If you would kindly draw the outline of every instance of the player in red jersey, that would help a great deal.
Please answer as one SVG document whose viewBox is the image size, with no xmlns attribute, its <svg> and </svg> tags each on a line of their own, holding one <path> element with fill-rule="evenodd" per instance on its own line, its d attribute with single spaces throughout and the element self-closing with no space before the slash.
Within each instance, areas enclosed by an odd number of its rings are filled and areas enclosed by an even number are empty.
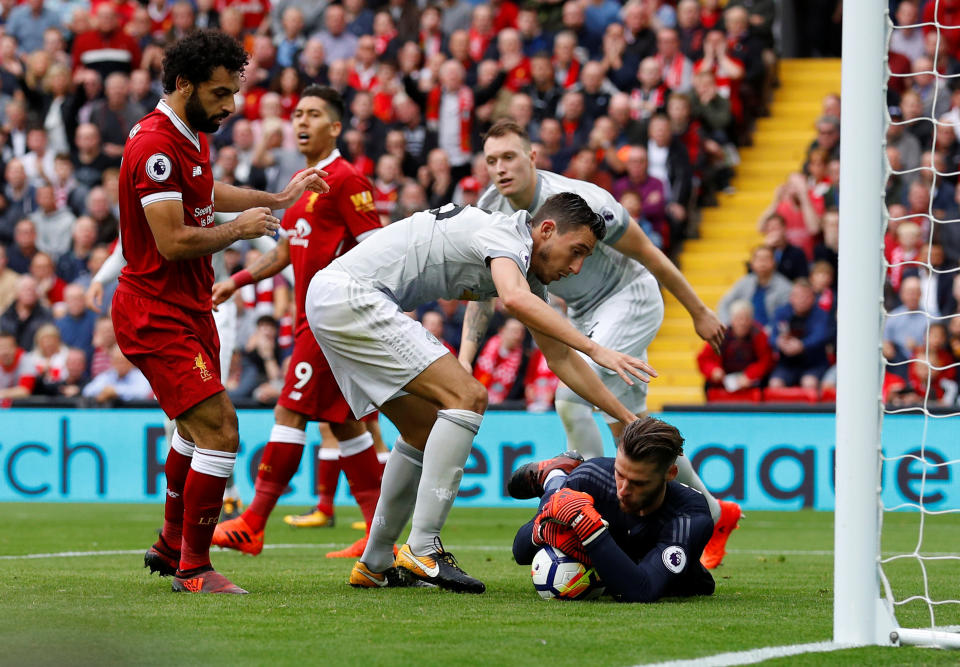
<svg viewBox="0 0 960 667">
<path fill-rule="evenodd" d="M 235 242 L 274 233 L 280 225 L 270 209 L 284 208 L 298 199 L 305 189 L 325 190 L 320 171 L 304 170 L 278 195 L 233 187 L 213 180 L 207 138 L 235 108 L 234 99 L 248 57 L 239 43 L 219 31 L 195 31 L 166 50 L 163 65 L 164 100 L 131 129 L 125 148 L 119 183 L 120 219 L 125 265 L 111 306 L 117 342 L 126 357 L 146 375 L 164 412 L 178 424 L 165 465 L 167 483 L 164 525 L 159 539 L 145 554 L 145 566 L 164 575 L 174 575 L 173 590 L 203 593 L 246 593 L 212 568 L 208 548 L 220 513 L 225 484 L 232 471 L 239 443 L 236 413 L 220 382 L 218 338 L 211 311 L 213 272 L 209 255 Z M 214 202 L 220 211 L 244 211 L 234 221 L 214 226 Z"/>
<path fill-rule="evenodd" d="M 381 469 L 371 436 L 362 422 L 355 420 L 307 323 L 305 313 L 305 296 L 312 276 L 381 227 L 369 180 L 341 156 L 335 145 L 343 127 L 344 101 L 335 89 L 313 85 L 303 91 L 292 118 L 300 152 L 306 157 L 308 168 L 323 168 L 331 191 L 324 195 L 309 191 L 285 212 L 282 224 L 283 232 L 276 248 L 261 257 L 251 267 L 214 286 L 213 301 L 215 306 L 227 300 L 239 287 L 275 275 L 290 263 L 294 268 L 297 312 L 294 349 L 286 376 L 284 389 L 275 409 L 275 423 L 258 469 L 255 498 L 243 515 L 218 525 L 212 543 L 256 556 L 262 550 L 266 520 L 298 468 L 306 441 L 305 429 L 308 421 L 327 421 L 340 446 L 340 463 L 364 516 L 368 532 L 379 496 Z M 344 550 L 327 556 L 359 558 L 366 546 L 366 536 Z"/>
</svg>

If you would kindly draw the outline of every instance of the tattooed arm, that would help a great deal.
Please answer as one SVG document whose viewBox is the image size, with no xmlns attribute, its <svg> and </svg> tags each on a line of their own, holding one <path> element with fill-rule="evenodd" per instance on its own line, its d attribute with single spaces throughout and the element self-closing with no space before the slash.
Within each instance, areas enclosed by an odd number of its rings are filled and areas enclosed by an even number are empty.
<svg viewBox="0 0 960 667">
<path fill-rule="evenodd" d="M 213 286 L 213 304 L 215 308 L 232 296 L 237 289 L 243 285 L 256 282 L 274 276 L 288 266 L 290 261 L 289 242 L 287 236 L 282 236 L 273 249 L 263 254 L 247 269 L 239 271 L 229 278 Z"/>
<path fill-rule="evenodd" d="M 460 362 L 468 371 L 472 372 L 472 364 L 479 350 L 479 344 L 486 334 L 494 309 L 493 300 L 485 301 L 472 301 L 468 303 L 464 318 L 460 348 L 458 358 Z"/>
</svg>

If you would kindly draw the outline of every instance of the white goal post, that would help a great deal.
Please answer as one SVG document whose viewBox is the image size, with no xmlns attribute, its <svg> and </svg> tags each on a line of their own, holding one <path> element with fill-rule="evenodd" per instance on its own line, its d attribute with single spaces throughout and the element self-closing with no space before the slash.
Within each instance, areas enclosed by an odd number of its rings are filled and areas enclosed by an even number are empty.
<svg viewBox="0 0 960 667">
<path fill-rule="evenodd" d="M 886 95 L 887 79 L 888 3 L 877 0 L 845 0 L 843 7 L 843 29 L 839 281 L 837 361 L 835 546 L 834 557 L 834 642 L 846 645 L 887 645 L 905 643 L 960 648 L 960 635 L 945 628 L 907 629 L 898 626 L 889 587 L 884 580 L 885 595 L 881 595 L 882 565 L 880 536 L 884 509 L 881 500 L 881 430 L 883 417 L 881 335 L 884 316 L 883 291 L 886 266 L 882 252 L 887 213 L 884 200 L 887 171 L 885 140 L 888 117 Z"/>
</svg>

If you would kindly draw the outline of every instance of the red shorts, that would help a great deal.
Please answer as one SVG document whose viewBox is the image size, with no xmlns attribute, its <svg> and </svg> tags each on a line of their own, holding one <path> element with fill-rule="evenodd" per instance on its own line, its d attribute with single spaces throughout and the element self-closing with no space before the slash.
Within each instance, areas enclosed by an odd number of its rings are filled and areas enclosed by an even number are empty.
<svg viewBox="0 0 960 667">
<path fill-rule="evenodd" d="M 172 419 L 211 396 L 223 390 L 219 362 L 219 338 L 211 312 L 200 312 L 179 308 L 166 302 L 138 296 L 125 291 L 122 286 L 115 293 L 112 304 L 112 316 L 116 338 L 122 352 L 147 378 L 163 411 Z"/>
<path fill-rule="evenodd" d="M 327 361 L 308 326 L 301 326 L 296 333 L 293 352 L 290 359 L 283 389 L 278 404 L 313 421 L 340 423 L 353 419 L 352 411 L 344 398 Z"/>
</svg>

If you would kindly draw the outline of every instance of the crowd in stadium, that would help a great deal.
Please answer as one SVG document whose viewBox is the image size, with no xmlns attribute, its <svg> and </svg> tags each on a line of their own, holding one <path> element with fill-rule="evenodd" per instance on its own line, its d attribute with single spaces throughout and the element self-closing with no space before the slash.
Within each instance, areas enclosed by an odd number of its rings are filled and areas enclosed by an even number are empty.
<svg viewBox="0 0 960 667">
<path fill-rule="evenodd" d="M 585 0 L 481 3 L 441 0 L 437 3 L 294 0 L 267 2 L 133 0 L 30 0 L 0 3 L 0 106 L 3 190 L 0 199 L 0 332 L 0 400 L 36 395 L 84 398 L 89 404 L 150 397 L 140 374 L 117 353 L 107 309 L 114 285 L 107 285 L 99 313 L 84 291 L 117 242 L 119 165 L 128 131 L 159 99 L 163 48 L 194 28 L 217 27 L 242 41 L 251 56 L 234 113 L 212 139 L 217 180 L 277 192 L 303 164 L 289 119 L 304 85 L 327 84 L 342 92 L 348 105 L 340 151 L 372 180 L 374 203 L 384 225 L 444 202 L 474 204 L 490 183 L 479 139 L 495 120 L 509 116 L 525 127 L 533 140 L 539 167 L 595 183 L 615 195 L 661 249 L 676 258 L 684 238 L 696 235 L 700 208 L 714 204 L 717 192 L 727 189 L 755 118 L 766 113 L 775 79 L 774 2 L 761 0 Z M 830 396 L 836 305 L 839 97 L 827 98 L 807 160 L 778 190 L 758 223 L 765 243 L 753 251 L 747 274 L 721 302 L 720 316 L 731 328 L 720 355 L 706 347 L 698 359 L 710 398 L 759 398 L 761 388 Z M 957 265 L 960 245 L 950 225 L 937 225 L 932 245 L 927 207 L 932 195 L 937 217 L 957 217 L 953 182 L 915 168 L 932 153 L 946 171 L 955 171 L 960 95 L 933 86 L 932 61 L 945 72 L 956 63 L 954 41 L 932 39 L 929 29 L 899 31 L 890 48 L 894 73 L 922 73 L 891 79 L 892 120 L 942 116 L 934 145 L 931 121 L 891 125 L 887 150 L 894 170 L 887 191 L 892 220 L 886 252 L 893 263 L 929 258 L 934 268 Z M 291 286 L 280 276 L 240 290 L 238 344 L 227 385 L 233 400 L 271 404 L 278 395 L 293 338 Z M 489 388 L 491 404 L 549 410 L 557 382 L 519 323 L 500 314 L 479 354 L 474 374 Z M 921 300 L 931 313 L 956 313 L 957 291 L 945 275 L 907 264 L 890 269 L 890 306 Z M 892 362 L 925 356 L 937 364 L 960 355 L 960 327 L 933 326 L 927 351 L 924 321 L 905 318 L 912 326 L 889 326 L 885 353 Z M 464 304 L 441 301 L 412 314 L 454 351 L 459 347 Z M 923 381 L 920 363 L 891 367 L 891 399 L 908 400 Z M 934 4 L 903 0 L 895 10 L 901 25 L 928 16 Z M 249 266 L 258 253 L 241 242 L 225 252 L 228 272 Z M 932 371 L 938 399 L 953 400 L 951 371 Z"/>
</svg>

